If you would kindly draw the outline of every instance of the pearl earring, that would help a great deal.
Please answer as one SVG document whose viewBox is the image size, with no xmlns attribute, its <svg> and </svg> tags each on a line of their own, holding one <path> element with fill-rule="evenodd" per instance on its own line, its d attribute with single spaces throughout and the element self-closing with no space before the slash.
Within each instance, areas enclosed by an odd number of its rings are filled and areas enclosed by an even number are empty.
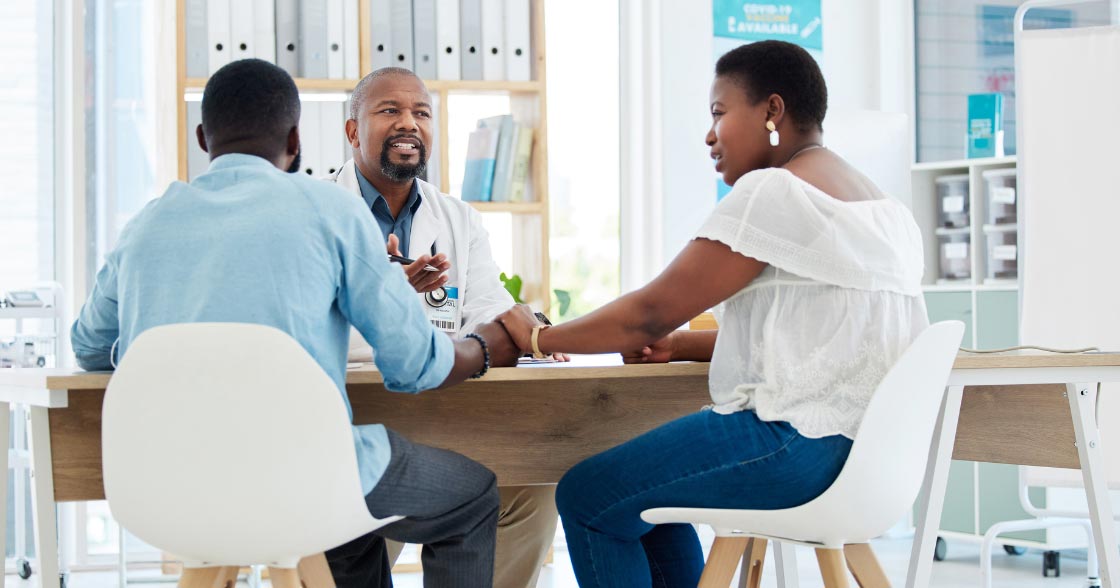
<svg viewBox="0 0 1120 588">
<path fill-rule="evenodd" d="M 780 142 L 780 137 L 775 125 L 773 121 L 766 121 L 766 127 L 769 132 L 769 141 L 771 146 L 775 147 L 779 146 Z"/>
</svg>

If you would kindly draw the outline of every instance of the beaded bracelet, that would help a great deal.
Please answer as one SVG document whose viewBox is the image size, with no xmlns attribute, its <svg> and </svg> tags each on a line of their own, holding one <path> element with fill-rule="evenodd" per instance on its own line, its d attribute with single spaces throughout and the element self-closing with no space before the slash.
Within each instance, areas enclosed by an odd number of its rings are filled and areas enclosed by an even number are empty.
<svg viewBox="0 0 1120 588">
<path fill-rule="evenodd" d="M 483 366 L 481 370 L 468 377 L 471 379 L 477 379 L 483 377 L 488 371 L 490 367 L 490 355 L 487 343 L 485 341 L 481 336 L 475 333 L 468 333 L 463 337 L 477 340 L 481 346 L 483 354 Z"/>
</svg>

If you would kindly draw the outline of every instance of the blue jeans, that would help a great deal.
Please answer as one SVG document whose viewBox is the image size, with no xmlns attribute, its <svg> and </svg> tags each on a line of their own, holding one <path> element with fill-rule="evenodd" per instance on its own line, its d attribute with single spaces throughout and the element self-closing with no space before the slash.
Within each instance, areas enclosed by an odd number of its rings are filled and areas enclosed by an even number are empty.
<svg viewBox="0 0 1120 588">
<path fill-rule="evenodd" d="M 696 587 L 703 568 L 703 553 L 695 529 L 689 524 L 651 525 L 640 519 L 641 511 L 657 507 L 780 509 L 801 505 L 822 494 L 837 477 L 850 451 L 852 441 L 839 435 L 814 440 L 802 436 L 787 422 L 762 422 L 752 410 L 723 415 L 705 410 L 669 423 L 574 466 L 558 484 L 557 501 L 576 578 L 581 587 Z"/>
</svg>

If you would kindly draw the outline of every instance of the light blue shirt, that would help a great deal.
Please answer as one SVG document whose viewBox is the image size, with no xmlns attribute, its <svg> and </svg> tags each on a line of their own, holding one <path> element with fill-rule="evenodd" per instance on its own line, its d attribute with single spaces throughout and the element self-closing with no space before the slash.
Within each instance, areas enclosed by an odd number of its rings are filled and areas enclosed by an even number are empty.
<svg viewBox="0 0 1120 588">
<path fill-rule="evenodd" d="M 421 203 L 418 183 L 414 179 L 408 200 L 398 215 L 394 218 L 384 197 L 362 174 L 355 164 L 354 168 L 362 197 L 373 214 L 382 232 L 383 242 L 387 242 L 389 235 L 394 234 L 398 236 L 400 253 L 406 257 L 417 257 L 423 253 L 410 254 L 410 243 L 411 229 L 414 216 Z"/>
<path fill-rule="evenodd" d="M 400 270 L 389 263 L 381 233 L 360 199 L 336 185 L 299 174 L 286 174 L 260 157 L 230 153 L 214 159 L 208 171 L 189 184 L 175 182 L 130 221 L 97 276 L 96 283 L 70 334 L 79 365 L 86 370 L 110 370 L 110 351 L 118 336 L 117 357 L 124 357 L 131 342 L 146 329 L 166 324 L 198 322 L 240 322 L 270 325 L 288 333 L 303 346 L 333 380 L 344 396 L 349 324 L 353 324 L 376 351 L 375 358 L 388 390 L 414 392 L 436 387 L 448 376 L 455 358 L 451 340 L 428 323 L 418 298 Z M 363 491 L 368 494 L 380 478 L 389 462 L 390 448 L 383 424 L 352 427 Z"/>
</svg>

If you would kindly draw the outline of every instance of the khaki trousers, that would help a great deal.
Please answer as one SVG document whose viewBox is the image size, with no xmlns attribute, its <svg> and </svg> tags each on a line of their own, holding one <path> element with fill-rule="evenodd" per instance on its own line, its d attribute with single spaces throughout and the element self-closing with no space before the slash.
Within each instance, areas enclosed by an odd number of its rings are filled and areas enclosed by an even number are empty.
<svg viewBox="0 0 1120 588">
<path fill-rule="evenodd" d="M 494 588 L 534 588 L 549 549 L 553 544 L 558 517 L 555 501 L 555 486 L 551 485 L 521 486 L 498 487 L 500 500 L 495 561 Z M 403 544 L 387 539 L 386 546 L 390 563 L 395 562 L 403 548 Z"/>
</svg>

